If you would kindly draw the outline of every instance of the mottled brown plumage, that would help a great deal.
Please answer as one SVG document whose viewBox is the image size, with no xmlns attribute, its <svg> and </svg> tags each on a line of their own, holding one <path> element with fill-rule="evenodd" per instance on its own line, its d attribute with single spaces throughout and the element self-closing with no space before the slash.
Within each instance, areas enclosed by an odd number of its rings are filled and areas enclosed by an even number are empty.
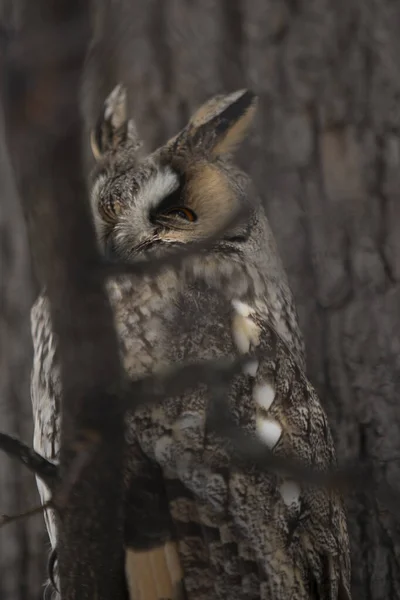
<svg viewBox="0 0 400 600">
<path fill-rule="evenodd" d="M 257 360 L 251 359 L 235 377 L 227 398 L 235 420 L 243 429 L 260 438 L 275 454 L 291 457 L 324 471 L 335 465 L 334 448 L 327 420 L 315 391 L 304 375 L 304 351 L 292 298 L 264 212 L 247 179 L 231 162 L 230 153 L 245 134 L 255 108 L 255 97 L 246 90 L 211 100 L 195 114 L 186 129 L 150 156 L 142 156 L 134 122 L 127 120 L 125 90 L 119 85 L 110 96 L 91 140 L 98 165 L 93 175 L 91 201 L 100 248 L 105 254 L 129 260 L 163 254 L 167 249 L 205 238 L 222 226 L 236 208 L 245 203 L 250 213 L 246 223 L 228 232 L 209 251 L 154 276 L 116 278 L 108 283 L 124 366 L 132 378 L 186 362 L 244 355 L 257 349 Z M 233 598 L 273 600 L 348 599 L 350 571 L 346 518 L 341 498 L 334 492 L 297 483 L 281 473 L 242 472 L 232 465 L 225 444 L 205 427 L 209 396 L 205 387 L 195 386 L 190 392 L 128 415 L 128 447 L 126 459 L 126 521 L 127 573 L 133 599 L 187 598 L 191 600 Z M 35 448 L 57 461 L 61 393 L 55 349 L 45 299 L 40 297 L 32 312 L 35 359 L 32 380 L 32 397 L 36 416 Z M 53 547 L 56 543 L 54 523 L 48 523 Z"/>
</svg>

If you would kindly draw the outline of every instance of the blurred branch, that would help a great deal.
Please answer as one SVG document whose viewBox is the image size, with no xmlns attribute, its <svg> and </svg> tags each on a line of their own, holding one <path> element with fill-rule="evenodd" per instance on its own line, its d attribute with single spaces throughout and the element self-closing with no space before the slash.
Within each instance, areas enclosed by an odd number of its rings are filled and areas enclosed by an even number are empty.
<svg viewBox="0 0 400 600">
<path fill-rule="evenodd" d="M 240 470 L 256 469 L 261 472 L 284 472 L 301 483 L 334 488 L 346 494 L 357 492 L 367 493 L 379 500 L 395 514 L 399 514 L 400 494 L 386 482 L 377 483 L 371 476 L 372 471 L 371 464 L 356 464 L 322 471 L 293 459 L 276 455 L 261 441 L 255 436 L 245 432 L 234 420 L 226 397 L 233 378 L 247 362 L 260 357 L 258 352 L 245 357 L 193 363 L 162 371 L 135 381 L 125 380 L 121 388 L 119 383 L 111 394 L 121 396 L 122 412 L 133 412 L 141 407 L 160 403 L 167 397 L 179 396 L 202 385 L 207 387 L 211 397 L 207 417 L 207 430 L 220 436 L 228 448 L 231 464 Z M 56 490 L 55 485 L 58 481 L 58 467 L 49 462 L 34 451 L 14 438 L 5 434 L 0 434 L 0 449 L 17 458 L 46 482 L 53 491 L 52 506 L 62 511 L 68 504 L 70 494 L 79 480 L 83 471 L 93 460 L 100 440 L 96 437 L 85 437 L 75 441 L 76 456 L 67 473 Z"/>
<path fill-rule="evenodd" d="M 372 475 L 373 471 L 371 463 L 348 465 L 341 467 L 332 467 L 323 471 L 298 460 L 274 454 L 266 445 L 253 434 L 248 433 L 235 422 L 227 399 L 230 386 L 235 376 L 247 362 L 261 357 L 261 353 L 257 351 L 247 356 L 231 359 L 227 358 L 211 362 L 194 363 L 167 370 L 139 380 L 128 383 L 123 393 L 125 409 L 134 411 L 144 404 L 148 405 L 160 402 L 167 397 L 178 396 L 201 385 L 207 386 L 210 397 L 208 406 L 206 427 L 208 432 L 215 432 L 226 446 L 231 466 L 242 471 L 256 468 L 259 472 L 284 473 L 303 484 L 325 487 L 347 494 L 358 492 L 364 492 L 377 499 L 395 515 L 400 516 L 400 493 L 385 481 L 377 482 Z M 199 465 L 199 471 L 205 466 Z"/>
<path fill-rule="evenodd" d="M 126 382 L 122 393 L 124 410 L 134 411 L 144 405 L 148 406 L 161 402 L 167 397 L 178 396 L 201 385 L 211 388 L 215 386 L 224 386 L 226 392 L 230 391 L 228 385 L 234 376 L 238 373 L 241 366 L 250 359 L 241 357 L 236 359 L 224 359 L 188 364 L 158 372 L 145 378 Z"/>
<path fill-rule="evenodd" d="M 359 492 L 366 493 L 377 500 L 390 509 L 392 513 L 400 517 L 400 493 L 385 481 L 377 482 L 373 475 L 372 463 L 348 465 L 341 467 L 332 467 L 323 471 L 294 459 L 274 454 L 263 442 L 253 435 L 247 433 L 238 425 L 234 421 L 226 397 L 217 391 L 217 397 L 215 393 L 208 415 L 208 428 L 221 437 L 227 447 L 231 463 L 236 468 L 243 471 L 256 468 L 259 472 L 282 473 L 303 484 L 324 487 L 338 491 L 344 494 Z"/>
<path fill-rule="evenodd" d="M 121 375 L 117 341 L 109 302 L 101 280 L 88 276 L 88 269 L 99 260 L 89 211 L 81 161 L 82 126 L 79 108 L 79 97 L 82 69 L 90 35 L 88 1 L 79 0 L 21 0 L 23 18 L 21 30 L 14 34 L 13 51 L 8 53 L 6 65 L 6 86 L 3 85 L 8 141 L 20 197 L 31 226 L 31 240 L 50 303 L 52 324 L 58 342 L 63 400 L 61 408 L 60 494 L 67 504 L 59 522 L 59 565 L 61 589 L 64 600 L 75 599 L 120 600 L 125 594 L 124 571 L 122 479 L 124 432 L 123 414 L 119 406 L 119 398 L 106 392 Z M 68 31 L 74 43 L 59 51 L 59 40 Z"/>
<path fill-rule="evenodd" d="M 244 223 L 249 214 L 249 210 L 245 207 L 242 207 L 232 214 L 225 224 L 208 237 L 203 240 L 189 244 L 185 244 L 176 250 L 173 250 L 162 256 L 138 260 L 129 263 L 109 262 L 102 262 L 100 266 L 100 273 L 107 277 L 111 277 L 121 275 L 144 276 L 154 276 L 164 269 L 176 269 L 191 258 L 195 257 L 206 251 L 212 251 L 214 243 L 221 239 L 228 232 Z"/>
<path fill-rule="evenodd" d="M 54 464 L 44 458 L 31 448 L 12 436 L 0 432 L 0 450 L 3 450 L 8 456 L 16 459 L 23 464 L 36 475 L 53 491 L 58 480 L 58 467 Z"/>
</svg>

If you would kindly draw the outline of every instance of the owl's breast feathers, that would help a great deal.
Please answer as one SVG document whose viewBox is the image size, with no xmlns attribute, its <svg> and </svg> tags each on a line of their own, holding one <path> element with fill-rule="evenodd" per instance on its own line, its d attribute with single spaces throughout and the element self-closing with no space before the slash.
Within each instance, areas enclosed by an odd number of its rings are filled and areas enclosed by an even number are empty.
<svg viewBox="0 0 400 600">
<path fill-rule="evenodd" d="M 350 599 L 350 564 L 346 518 L 342 500 L 337 493 L 297 482 L 283 473 L 261 473 L 255 470 L 240 471 L 232 465 L 222 440 L 206 431 L 207 393 L 202 387 L 178 398 L 169 398 L 155 408 L 146 408 L 132 417 L 132 428 L 143 452 L 162 472 L 162 488 L 168 514 L 172 517 L 171 536 L 184 573 L 185 592 L 190 599 L 222 598 L 297 599 Z M 166 326 L 170 364 L 194 360 L 212 360 L 224 356 L 244 355 L 257 349 L 257 359 L 251 359 L 234 379 L 229 396 L 230 407 L 237 423 L 244 429 L 259 437 L 274 454 L 298 460 L 323 472 L 335 466 L 335 450 L 326 417 L 316 393 L 286 344 L 271 325 L 268 305 L 261 300 L 235 299 L 229 302 L 217 291 L 209 289 L 203 294 L 195 290 L 179 299 L 174 319 Z"/>
<path fill-rule="evenodd" d="M 160 405 L 144 408 L 128 418 L 128 447 L 126 461 L 126 524 L 127 572 L 132 598 L 139 600 L 243 598 L 269 600 L 350 599 L 350 570 L 346 518 L 341 498 L 334 491 L 307 486 L 290 478 L 284 473 L 261 473 L 255 470 L 240 471 L 232 465 L 225 446 L 218 437 L 206 431 L 207 391 L 201 385 L 179 398 L 168 398 Z M 246 354 L 257 349 L 257 359 L 251 359 L 234 379 L 229 394 L 229 403 L 236 422 L 247 431 L 257 436 L 276 454 L 301 460 L 305 464 L 325 471 L 335 465 L 335 453 L 326 417 L 316 393 L 276 329 L 267 304 L 261 300 L 242 295 L 229 301 L 218 289 L 192 290 L 171 300 L 167 292 L 177 281 L 168 280 L 142 291 L 147 301 L 137 302 L 134 288 L 114 283 L 110 293 L 121 343 L 121 351 L 128 373 L 133 376 L 153 371 L 160 366 Z M 35 366 L 32 382 L 36 419 L 36 448 L 51 459 L 58 454 L 51 443 L 58 440 L 59 390 L 55 355 L 43 350 L 47 333 L 36 324 Z"/>
</svg>

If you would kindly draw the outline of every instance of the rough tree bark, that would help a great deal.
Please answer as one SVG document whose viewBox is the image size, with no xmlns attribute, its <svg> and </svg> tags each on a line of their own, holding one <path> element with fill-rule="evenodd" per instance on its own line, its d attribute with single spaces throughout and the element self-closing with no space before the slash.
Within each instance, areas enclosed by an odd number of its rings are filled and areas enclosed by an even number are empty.
<svg viewBox="0 0 400 600">
<path fill-rule="evenodd" d="M 104 72 L 100 83 L 87 85 L 86 113 L 95 115 L 106 93 L 124 72 L 128 82 L 133 110 L 142 134 L 152 147 L 174 134 L 193 108 L 213 93 L 248 86 L 260 94 L 259 122 L 242 156 L 242 163 L 252 175 L 261 193 L 295 293 L 307 346 L 309 375 L 317 386 L 330 417 L 340 460 L 371 460 L 371 476 L 385 475 L 395 485 L 399 474 L 400 438 L 400 407 L 395 397 L 400 374 L 400 235 L 399 172 L 400 163 L 399 112 L 400 74 L 400 5 L 387 0 L 151 0 L 145 2 L 110 0 L 109 14 L 98 22 L 98 38 L 111 30 L 117 33 L 98 45 L 105 66 L 117 47 L 126 61 L 120 73 Z M 400 598 L 400 529 L 398 521 L 370 498 L 362 496 L 349 498 L 354 598 Z"/>
<path fill-rule="evenodd" d="M 372 462 L 371 476 L 383 473 L 394 484 L 399 474 L 400 439 L 398 433 L 400 413 L 395 394 L 400 372 L 400 292 L 398 283 L 400 275 L 400 209 L 397 194 L 400 161 L 399 112 L 400 74 L 398 65 L 400 6 L 388 0 L 160 0 L 109 0 L 109 13 L 97 16 L 98 38 L 106 34 L 106 41 L 96 43 L 100 51 L 102 76 L 98 82 L 86 82 L 85 112 L 94 119 L 105 95 L 123 74 L 129 86 L 132 106 L 141 132 L 152 147 L 177 131 L 195 105 L 216 92 L 249 85 L 261 95 L 257 128 L 242 155 L 242 163 L 253 176 L 263 198 L 294 290 L 307 343 L 309 374 L 321 393 L 335 436 L 340 460 L 365 458 Z M 394 518 L 370 499 L 361 496 L 349 499 L 354 598 L 389 599 L 400 598 L 399 525 Z M 121 51 L 125 61 L 120 71 L 114 71 L 112 56 Z M 89 60 L 86 77 L 92 78 L 98 68 Z"/>
</svg>

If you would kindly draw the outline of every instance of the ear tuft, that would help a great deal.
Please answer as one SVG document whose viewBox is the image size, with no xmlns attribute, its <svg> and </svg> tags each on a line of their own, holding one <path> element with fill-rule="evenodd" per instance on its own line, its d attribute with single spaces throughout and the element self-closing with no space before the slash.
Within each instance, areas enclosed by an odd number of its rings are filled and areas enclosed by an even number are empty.
<svg viewBox="0 0 400 600">
<path fill-rule="evenodd" d="M 248 90 L 241 90 L 230 95 L 226 99 L 226 107 L 215 120 L 214 126 L 217 142 L 213 150 L 213 155 L 219 155 L 233 152 L 241 142 L 245 136 L 253 120 L 256 108 L 257 98 L 255 94 Z"/>
<path fill-rule="evenodd" d="M 102 113 L 99 118 L 90 138 L 92 151 L 96 160 L 98 160 L 108 152 L 118 150 L 123 147 L 129 147 L 134 151 L 138 149 L 141 145 L 134 122 L 128 119 L 127 90 L 123 84 L 118 84 L 109 95 L 105 101 Z"/>
<path fill-rule="evenodd" d="M 190 148 L 191 152 L 198 150 L 204 155 L 214 157 L 233 153 L 246 134 L 252 122 L 255 113 L 257 102 L 257 96 L 250 90 L 242 89 L 227 95 L 219 95 L 210 99 L 197 110 L 190 120 L 186 128 L 177 136 L 170 141 L 168 145 L 176 152 L 181 149 L 184 155 L 184 148 Z"/>
<path fill-rule="evenodd" d="M 104 112 L 104 118 L 109 121 L 114 129 L 118 129 L 124 126 L 127 120 L 127 92 L 125 86 L 122 84 L 118 84 L 107 98 L 104 104 L 105 109 Z"/>
<path fill-rule="evenodd" d="M 227 95 L 217 95 L 211 98 L 202 105 L 192 116 L 189 123 L 194 126 L 198 127 L 210 121 L 216 117 L 221 116 L 226 109 L 235 104 L 240 100 L 244 100 L 244 104 L 249 103 L 255 98 L 255 95 L 251 92 L 245 89 L 241 89 Z"/>
</svg>

